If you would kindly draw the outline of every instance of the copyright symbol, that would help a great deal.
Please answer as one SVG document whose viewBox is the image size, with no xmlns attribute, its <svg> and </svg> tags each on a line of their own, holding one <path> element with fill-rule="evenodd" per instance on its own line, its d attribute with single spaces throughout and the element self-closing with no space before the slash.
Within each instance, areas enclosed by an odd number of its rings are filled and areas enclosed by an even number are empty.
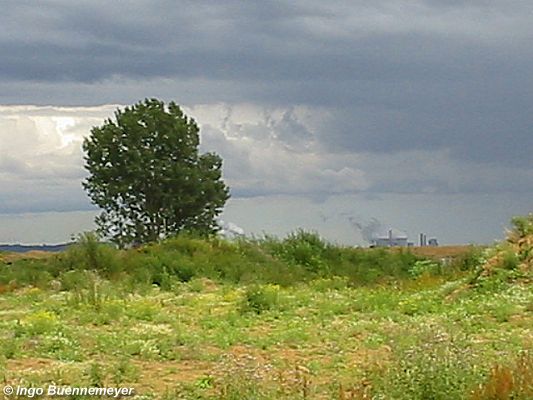
<svg viewBox="0 0 533 400">
<path fill-rule="evenodd" d="M 12 386 L 5 386 L 3 389 L 3 391 L 4 395 L 9 396 L 13 394 L 14 392 L 14 390 Z"/>
</svg>

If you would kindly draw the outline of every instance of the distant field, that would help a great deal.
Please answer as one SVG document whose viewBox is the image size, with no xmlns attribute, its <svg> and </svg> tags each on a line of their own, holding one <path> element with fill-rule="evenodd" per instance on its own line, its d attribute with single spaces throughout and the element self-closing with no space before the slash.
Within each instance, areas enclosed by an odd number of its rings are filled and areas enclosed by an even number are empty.
<svg viewBox="0 0 533 400">
<path fill-rule="evenodd" d="M 0 262 L 4 262 L 9 263 L 21 260 L 40 259 L 44 259 L 52 257 L 55 253 L 50 252 L 46 251 L 39 251 L 33 250 L 35 251 L 29 251 L 24 253 L 14 252 L 4 252 L 0 253 Z"/>
<path fill-rule="evenodd" d="M 452 245 L 450 246 L 440 246 L 436 247 L 426 246 L 421 247 L 417 246 L 409 248 L 409 251 L 418 256 L 432 258 L 436 259 L 449 258 L 454 258 L 463 255 L 467 254 L 476 248 L 479 248 L 479 246 L 465 245 Z"/>
</svg>

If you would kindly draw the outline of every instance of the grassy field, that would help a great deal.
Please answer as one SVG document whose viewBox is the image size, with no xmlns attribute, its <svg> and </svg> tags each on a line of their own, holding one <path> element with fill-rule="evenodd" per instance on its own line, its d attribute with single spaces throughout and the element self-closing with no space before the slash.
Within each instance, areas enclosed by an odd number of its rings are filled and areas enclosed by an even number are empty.
<svg viewBox="0 0 533 400">
<path fill-rule="evenodd" d="M 521 271 L 521 259 L 497 273 L 484 267 L 508 248 L 504 246 L 480 253 L 473 250 L 446 267 L 411 255 L 333 247 L 303 232 L 282 241 L 230 243 L 224 241 L 180 238 L 139 250 L 121 252 L 94 243 L 90 237 L 63 255 L 35 259 L 5 258 L 0 267 L 0 381 L 7 385 L 42 387 L 49 385 L 135 387 L 136 399 L 533 399 L 533 295 L 529 271 Z"/>
</svg>

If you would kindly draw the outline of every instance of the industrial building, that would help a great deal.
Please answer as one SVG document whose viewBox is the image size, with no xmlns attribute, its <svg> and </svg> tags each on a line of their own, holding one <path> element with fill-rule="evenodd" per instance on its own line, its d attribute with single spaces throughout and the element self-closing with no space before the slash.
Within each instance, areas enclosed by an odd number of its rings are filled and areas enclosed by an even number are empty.
<svg viewBox="0 0 533 400">
<path fill-rule="evenodd" d="M 405 233 L 391 229 L 390 229 L 386 235 L 378 235 L 372 239 L 372 247 L 407 247 L 409 243 L 408 242 L 408 237 Z"/>
<path fill-rule="evenodd" d="M 382 235 L 377 235 L 373 237 L 371 243 L 371 247 L 409 247 L 414 246 L 414 243 L 408 241 L 408 236 L 403 232 L 393 229 L 389 229 L 387 233 Z M 422 247 L 428 246 L 433 247 L 438 247 L 438 242 L 436 238 L 430 238 L 428 241 L 426 234 L 421 233 L 419 239 L 419 246 Z"/>
</svg>

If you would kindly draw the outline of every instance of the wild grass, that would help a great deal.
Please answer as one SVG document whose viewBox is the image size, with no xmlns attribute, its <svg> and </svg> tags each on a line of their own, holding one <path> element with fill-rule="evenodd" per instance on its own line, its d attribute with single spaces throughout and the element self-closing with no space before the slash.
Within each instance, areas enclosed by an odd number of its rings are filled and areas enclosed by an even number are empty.
<svg viewBox="0 0 533 400">
<path fill-rule="evenodd" d="M 463 254 L 450 263 L 425 260 L 406 252 L 338 247 L 324 241 L 314 234 L 300 231 L 283 240 L 272 238 L 229 241 L 181 236 L 138 249 L 118 251 L 87 235 L 63 254 L 39 259 L 0 264 L 0 373 L 3 383 L 42 386 L 52 382 L 68 385 L 131 385 L 137 389 L 137 399 L 390 399 L 399 400 L 428 399 L 532 399 L 533 293 L 522 271 L 518 278 L 509 278 L 508 271 L 519 271 L 526 256 L 520 253 L 517 264 L 505 261 L 489 274 L 484 273 L 487 260 L 502 249 Z"/>
<path fill-rule="evenodd" d="M 179 282 L 188 282 L 195 278 L 207 278 L 222 282 L 246 284 L 258 283 L 285 286 L 322 279 L 346 279 L 347 284 L 353 286 L 409 277 L 420 259 L 409 252 L 392 252 L 381 249 L 364 249 L 336 246 L 326 242 L 316 234 L 299 231 L 282 240 L 269 237 L 262 239 L 243 239 L 232 242 L 213 237 L 206 239 L 182 235 L 135 250 L 119 251 L 106 244 L 100 243 L 95 235 L 89 233 L 80 236 L 78 243 L 59 255 L 45 259 L 25 260 L 8 265 L 0 263 L 0 285 L 6 290 L 9 285 L 22 287 L 29 285 L 44 288 L 51 285 L 57 288 L 70 289 L 79 280 L 83 286 L 87 280 L 83 275 L 91 271 L 113 281 L 120 281 L 132 289 L 155 284 L 165 290 L 172 290 L 179 287 Z"/>
</svg>

